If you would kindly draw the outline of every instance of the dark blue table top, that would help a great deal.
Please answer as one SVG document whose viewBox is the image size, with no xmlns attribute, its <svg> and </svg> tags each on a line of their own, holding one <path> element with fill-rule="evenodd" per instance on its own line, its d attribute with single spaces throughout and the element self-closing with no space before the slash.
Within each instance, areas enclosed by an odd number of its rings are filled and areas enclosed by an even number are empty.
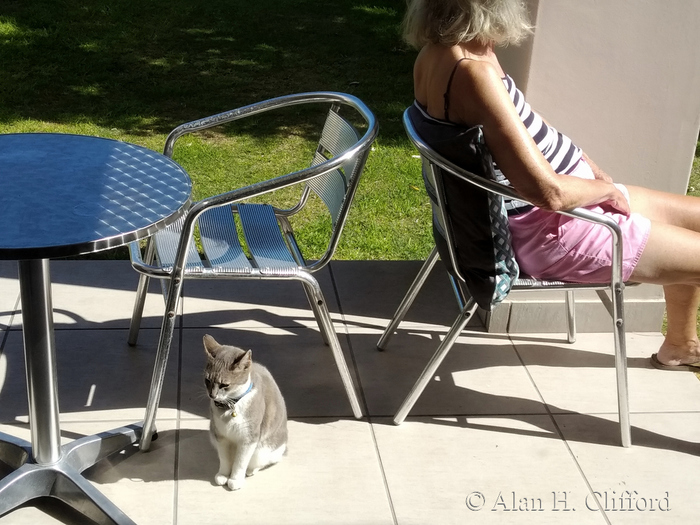
<svg viewBox="0 0 700 525">
<path fill-rule="evenodd" d="M 147 236 L 175 221 L 189 207 L 191 195 L 191 180 L 183 168 L 169 158 L 146 148 L 115 140 L 78 135 L 43 133 L 0 135 L 0 259 L 26 259 L 61 257 L 92 252 L 121 245 Z"/>
</svg>

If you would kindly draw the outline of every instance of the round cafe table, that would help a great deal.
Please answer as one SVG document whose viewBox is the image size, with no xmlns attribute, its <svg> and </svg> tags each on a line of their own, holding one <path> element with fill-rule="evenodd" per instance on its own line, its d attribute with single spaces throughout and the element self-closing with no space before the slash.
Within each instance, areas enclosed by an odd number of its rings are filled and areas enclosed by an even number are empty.
<svg viewBox="0 0 700 525">
<path fill-rule="evenodd" d="M 114 140 L 78 135 L 42 133 L 0 135 L 0 259 L 18 260 L 31 443 L 0 432 L 0 459 L 14 470 L 0 481 L 0 516 L 36 497 L 52 497 L 60 499 L 97 523 L 134 524 L 132 520 L 82 476 L 82 471 L 109 455 L 127 447 L 141 439 L 141 424 L 136 424 L 82 438 L 61 447 L 49 259 L 89 253 L 122 245 L 148 236 L 172 223 L 185 213 L 191 202 L 191 181 L 186 172 L 171 159 L 146 148 Z"/>
</svg>

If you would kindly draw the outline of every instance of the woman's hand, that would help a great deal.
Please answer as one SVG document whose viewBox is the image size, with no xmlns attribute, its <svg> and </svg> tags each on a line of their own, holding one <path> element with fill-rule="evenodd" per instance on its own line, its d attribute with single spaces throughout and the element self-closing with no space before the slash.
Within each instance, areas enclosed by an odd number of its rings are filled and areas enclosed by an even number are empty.
<svg viewBox="0 0 700 525">
<path fill-rule="evenodd" d="M 611 198 L 601 204 L 601 208 L 608 208 L 615 212 L 624 214 L 625 216 L 629 216 L 631 212 L 628 201 L 624 194 L 615 186 L 613 185 L 613 194 Z M 594 175 L 595 179 L 613 184 L 612 178 L 591 160 L 585 152 L 583 152 L 583 159 L 590 167 Z"/>
<path fill-rule="evenodd" d="M 583 153 L 583 158 L 590 167 L 592 171 L 595 178 L 601 180 L 608 182 L 613 182 L 612 178 L 591 160 L 585 152 L 581 152 Z"/>
<path fill-rule="evenodd" d="M 625 195 L 614 183 L 596 179 L 585 179 L 569 175 L 558 175 L 559 186 L 557 192 L 559 196 L 556 207 L 547 206 L 547 203 L 538 206 L 549 211 L 561 211 L 579 207 L 600 206 L 603 210 L 623 214 L 628 217 L 631 212 L 628 201 Z"/>
<path fill-rule="evenodd" d="M 610 198 L 599 205 L 603 208 L 609 207 L 613 212 L 624 214 L 625 216 L 629 216 L 631 212 L 628 201 L 624 194 L 615 186 L 613 185 L 614 190 L 613 191 L 611 198 Z"/>
</svg>

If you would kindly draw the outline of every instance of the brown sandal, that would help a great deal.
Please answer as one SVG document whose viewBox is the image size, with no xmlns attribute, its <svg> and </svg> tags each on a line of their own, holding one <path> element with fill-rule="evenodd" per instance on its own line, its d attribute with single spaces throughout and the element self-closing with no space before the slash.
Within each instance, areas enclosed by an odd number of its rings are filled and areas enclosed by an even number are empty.
<svg viewBox="0 0 700 525">
<path fill-rule="evenodd" d="M 664 364 L 659 361 L 657 357 L 657 354 L 653 354 L 650 359 L 652 366 L 656 368 L 661 370 L 676 371 L 689 371 L 693 372 L 700 373 L 700 363 L 689 364 L 671 365 Z"/>
</svg>

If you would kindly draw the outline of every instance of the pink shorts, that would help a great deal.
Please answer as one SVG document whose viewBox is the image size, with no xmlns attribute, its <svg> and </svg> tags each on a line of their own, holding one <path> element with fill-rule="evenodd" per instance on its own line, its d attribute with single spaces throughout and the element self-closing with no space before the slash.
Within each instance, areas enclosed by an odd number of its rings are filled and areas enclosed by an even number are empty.
<svg viewBox="0 0 700 525">
<path fill-rule="evenodd" d="M 601 225 L 535 208 L 528 212 L 509 217 L 513 248 L 522 273 L 538 278 L 572 282 L 591 283 L 608 282 L 611 277 L 612 243 L 610 231 Z M 598 206 L 589 206 L 588 209 L 598 211 L 614 219 L 621 227 L 623 242 L 623 279 L 628 281 L 639 259 L 648 239 L 651 226 L 650 220 L 634 212 L 628 217 L 621 214 L 603 210 Z M 595 178 L 590 167 L 582 158 L 571 175 L 589 179 Z M 629 194 L 626 186 L 615 184 L 629 200 Z"/>
</svg>

